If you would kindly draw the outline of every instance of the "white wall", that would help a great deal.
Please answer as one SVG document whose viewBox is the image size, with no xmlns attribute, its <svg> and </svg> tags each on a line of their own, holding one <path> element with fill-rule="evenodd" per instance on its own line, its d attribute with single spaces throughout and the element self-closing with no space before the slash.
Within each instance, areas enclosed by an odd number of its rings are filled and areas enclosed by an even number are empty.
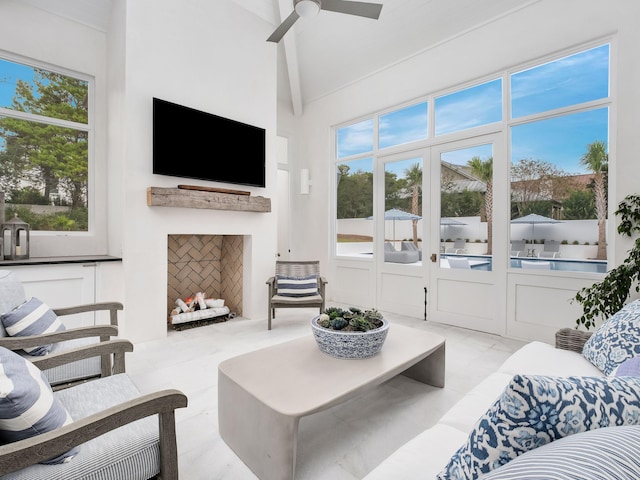
<svg viewBox="0 0 640 480">
<path fill-rule="evenodd" d="M 636 131 L 640 121 L 640 64 L 637 60 L 637 47 L 640 43 L 640 33 L 635 22 L 640 15 L 640 3 L 633 0 L 621 0 L 614 3 L 597 0 L 542 0 L 508 17 L 502 18 L 422 53 L 306 106 L 297 126 L 296 158 L 304 158 L 313 175 L 313 185 L 310 195 L 301 202 L 292 203 L 295 228 L 293 247 L 320 258 L 327 267 L 329 297 L 340 283 L 336 277 L 337 263 L 330 255 L 333 239 L 328 228 L 332 221 L 331 206 L 327 199 L 332 188 L 331 141 L 331 126 L 421 97 L 430 93 L 470 82 L 502 70 L 613 34 L 615 39 L 615 53 L 611 60 L 618 77 L 613 78 L 612 87 L 617 95 L 617 110 L 612 111 L 610 165 L 611 218 L 617 205 L 626 195 L 638 192 L 637 178 L 640 174 L 640 138 Z M 628 241 L 621 241 L 615 232 L 615 224 L 610 222 L 608 234 L 610 240 L 609 257 L 617 264 L 623 260 L 630 245 Z M 502 280 L 497 280 L 501 306 L 498 315 L 513 315 L 507 311 L 507 284 Z M 360 263 L 363 279 L 349 278 L 365 287 L 375 288 L 370 280 L 371 270 Z M 494 249 L 508 249 L 508 229 L 503 229 L 494 240 Z M 494 216 L 508 218 L 507 201 L 495 206 Z M 574 311 L 556 314 L 563 321 L 573 322 Z M 361 297 L 376 298 L 372 291 Z M 553 301 L 546 304 L 552 310 L 557 305 Z M 327 224 L 327 230 L 323 231 L 317 226 Z M 538 298 L 538 305 L 545 304 L 544 298 Z M 503 323 L 500 330 L 505 334 L 506 328 Z"/>
<path fill-rule="evenodd" d="M 263 41 L 272 27 L 230 1 L 203 2 L 199 1 L 137 0 L 127 2 L 121 22 L 124 26 L 125 39 L 124 86 L 124 113 L 121 117 L 126 133 L 115 142 L 125 141 L 124 156 L 110 156 L 110 164 L 118 165 L 122 172 L 123 207 L 121 219 L 124 277 L 126 281 L 127 336 L 136 339 L 156 338 L 165 335 L 167 267 L 167 235 L 180 233 L 250 235 L 252 240 L 245 244 L 244 300 L 243 315 L 250 318 L 266 315 L 266 280 L 273 272 L 276 247 L 277 216 L 276 187 L 276 46 Z M 265 189 L 246 187 L 254 194 L 272 198 L 272 213 L 266 213 L 151 207 L 146 205 L 146 188 L 150 186 L 175 187 L 179 182 L 226 187 L 215 184 L 153 175 L 151 171 L 152 149 L 152 97 L 157 97 L 267 129 L 267 165 Z M 212 138 L 210 151 L 202 153 L 226 168 L 229 164 L 242 168 L 242 139 L 236 146 L 231 139 Z M 176 142 L 189 141 L 188 135 L 175 138 Z M 177 158 L 185 167 L 189 168 L 188 159 Z"/>
<path fill-rule="evenodd" d="M 511 224 L 510 229 L 510 235 L 513 240 L 524 239 L 531 242 L 532 236 L 537 240 L 545 239 L 550 240 L 566 241 L 570 244 L 576 242 L 595 244 L 598 239 L 597 220 L 568 220 L 555 224 L 544 224 L 538 225 L 533 228 L 531 224 Z M 479 240 L 486 241 L 487 237 L 487 227 L 486 222 L 481 222 L 479 216 L 473 217 L 456 217 L 466 225 L 454 226 L 440 226 L 440 238 L 447 239 L 464 238 L 471 242 Z M 337 232 L 360 235 L 373 236 L 373 222 L 366 219 L 339 219 L 337 223 Z M 394 238 L 393 233 L 395 231 L 395 240 L 412 239 L 412 221 L 396 221 L 394 226 L 392 220 L 386 220 L 385 225 L 385 239 Z M 418 232 L 423 232 L 422 220 L 418 220 Z"/>
<path fill-rule="evenodd" d="M 0 48 L 95 76 L 98 96 L 97 103 L 101 118 L 95 135 L 100 178 L 107 178 L 109 203 L 98 208 L 108 209 L 108 252 L 99 252 L 123 257 L 122 265 L 110 264 L 100 282 L 99 299 L 114 299 L 124 302 L 121 335 L 135 342 L 166 336 L 167 234 L 244 234 L 252 239 L 245 244 L 244 317 L 266 318 L 267 290 L 264 282 L 273 272 L 276 249 L 277 214 L 276 189 L 276 45 L 264 41 L 273 27 L 230 1 L 116 0 L 109 33 L 100 32 L 9 0 L 0 4 Z M 266 189 L 245 187 L 254 194 L 272 198 L 272 213 L 236 212 L 146 206 L 146 190 L 148 186 L 175 187 L 179 182 L 230 188 L 226 185 L 152 175 L 152 100 L 155 96 L 267 129 L 267 154 Z M 242 165 L 242 147 L 225 140 L 212 140 L 210 151 L 204 153 L 222 164 Z M 187 159 L 176 159 L 187 167 Z M 189 141 L 187 136 L 174 141 Z"/>
</svg>

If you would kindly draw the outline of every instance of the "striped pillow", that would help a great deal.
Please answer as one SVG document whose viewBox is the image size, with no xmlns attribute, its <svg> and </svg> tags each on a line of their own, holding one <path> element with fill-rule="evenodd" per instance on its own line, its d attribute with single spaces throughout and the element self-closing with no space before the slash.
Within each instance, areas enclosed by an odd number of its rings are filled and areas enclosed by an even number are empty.
<svg viewBox="0 0 640 480">
<path fill-rule="evenodd" d="M 640 425 L 601 428 L 584 432 L 557 440 L 525 453 L 482 477 L 482 480 L 508 480 L 537 479 L 572 480 L 584 478 L 613 479 L 625 479 L 640 478 L 640 463 L 637 454 L 640 448 Z"/>
<path fill-rule="evenodd" d="M 277 289 L 277 295 L 289 297 L 305 297 L 318 295 L 318 275 L 316 274 L 298 277 L 290 276 L 276 275 Z"/>
<path fill-rule="evenodd" d="M 43 373 L 30 362 L 14 352 L 0 346 L 0 443 L 5 444 L 36 436 L 56 429 L 68 424 L 73 421 L 64 407 L 54 396 L 51 388 Z M 79 447 L 75 447 L 68 451 L 43 463 L 65 463 L 72 459 L 79 451 Z"/>
<path fill-rule="evenodd" d="M 39 299 L 32 297 L 32 298 L 8 313 L 3 314 L 0 319 L 8 335 L 17 337 L 22 336 L 28 336 L 65 330 L 64 326 L 55 313 L 45 304 Z M 48 344 L 24 349 L 29 355 L 41 356 L 49 353 L 54 345 Z"/>
</svg>

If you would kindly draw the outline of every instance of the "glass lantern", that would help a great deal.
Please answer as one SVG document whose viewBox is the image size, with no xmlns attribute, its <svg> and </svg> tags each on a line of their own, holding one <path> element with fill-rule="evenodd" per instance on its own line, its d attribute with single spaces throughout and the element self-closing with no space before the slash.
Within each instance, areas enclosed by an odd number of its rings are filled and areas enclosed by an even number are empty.
<svg viewBox="0 0 640 480">
<path fill-rule="evenodd" d="M 29 248 L 30 244 L 29 231 L 29 224 L 21 220 L 16 214 L 12 219 L 6 222 L 1 225 L 1 235 L 3 243 L 4 260 L 20 260 L 29 258 Z"/>
</svg>

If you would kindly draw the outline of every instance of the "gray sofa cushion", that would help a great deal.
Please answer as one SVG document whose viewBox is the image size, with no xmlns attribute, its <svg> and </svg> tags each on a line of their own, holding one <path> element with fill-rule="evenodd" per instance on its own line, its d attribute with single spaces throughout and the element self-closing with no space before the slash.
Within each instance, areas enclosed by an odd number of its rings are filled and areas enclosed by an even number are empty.
<svg viewBox="0 0 640 480">
<path fill-rule="evenodd" d="M 101 376 L 101 357 L 93 357 L 91 358 L 65 364 L 51 369 L 43 370 L 50 384 L 54 387 L 58 385 L 94 377 Z M 51 353 L 67 351 L 84 346 L 97 343 L 99 341 L 96 336 L 91 338 L 80 338 L 54 344 Z M 32 359 L 38 357 L 33 357 L 21 351 L 20 354 L 27 359 Z"/>
<path fill-rule="evenodd" d="M 3 476 L 1 480 L 69 480 L 89 478 L 99 480 L 145 480 L 151 478 L 159 473 L 159 431 L 157 414 L 124 426 L 83 444 L 77 456 L 69 463 L 57 465 L 35 465 L 14 473 Z M 139 390 L 125 373 L 91 381 L 71 388 L 58 391 L 53 394 L 65 406 L 72 418 L 76 420 L 139 396 Z M 88 472 L 92 472 L 91 476 L 87 477 Z"/>
</svg>

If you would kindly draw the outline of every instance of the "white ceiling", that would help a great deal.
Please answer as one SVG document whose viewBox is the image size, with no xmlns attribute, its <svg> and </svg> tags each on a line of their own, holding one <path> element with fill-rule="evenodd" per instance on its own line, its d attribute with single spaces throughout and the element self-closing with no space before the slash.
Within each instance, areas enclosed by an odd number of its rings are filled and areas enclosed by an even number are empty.
<svg viewBox="0 0 640 480">
<path fill-rule="evenodd" d="M 375 20 L 325 11 L 313 18 L 300 18 L 279 44 L 278 65 L 279 100 L 292 105 L 295 113 L 301 113 L 304 105 L 376 72 L 454 37 L 540 0 L 369 0 L 383 5 L 380 18 Z M 112 0 L 17 0 L 106 31 Z M 232 0 L 237 4 L 272 24 L 274 29 L 293 10 L 293 0 Z"/>
</svg>

